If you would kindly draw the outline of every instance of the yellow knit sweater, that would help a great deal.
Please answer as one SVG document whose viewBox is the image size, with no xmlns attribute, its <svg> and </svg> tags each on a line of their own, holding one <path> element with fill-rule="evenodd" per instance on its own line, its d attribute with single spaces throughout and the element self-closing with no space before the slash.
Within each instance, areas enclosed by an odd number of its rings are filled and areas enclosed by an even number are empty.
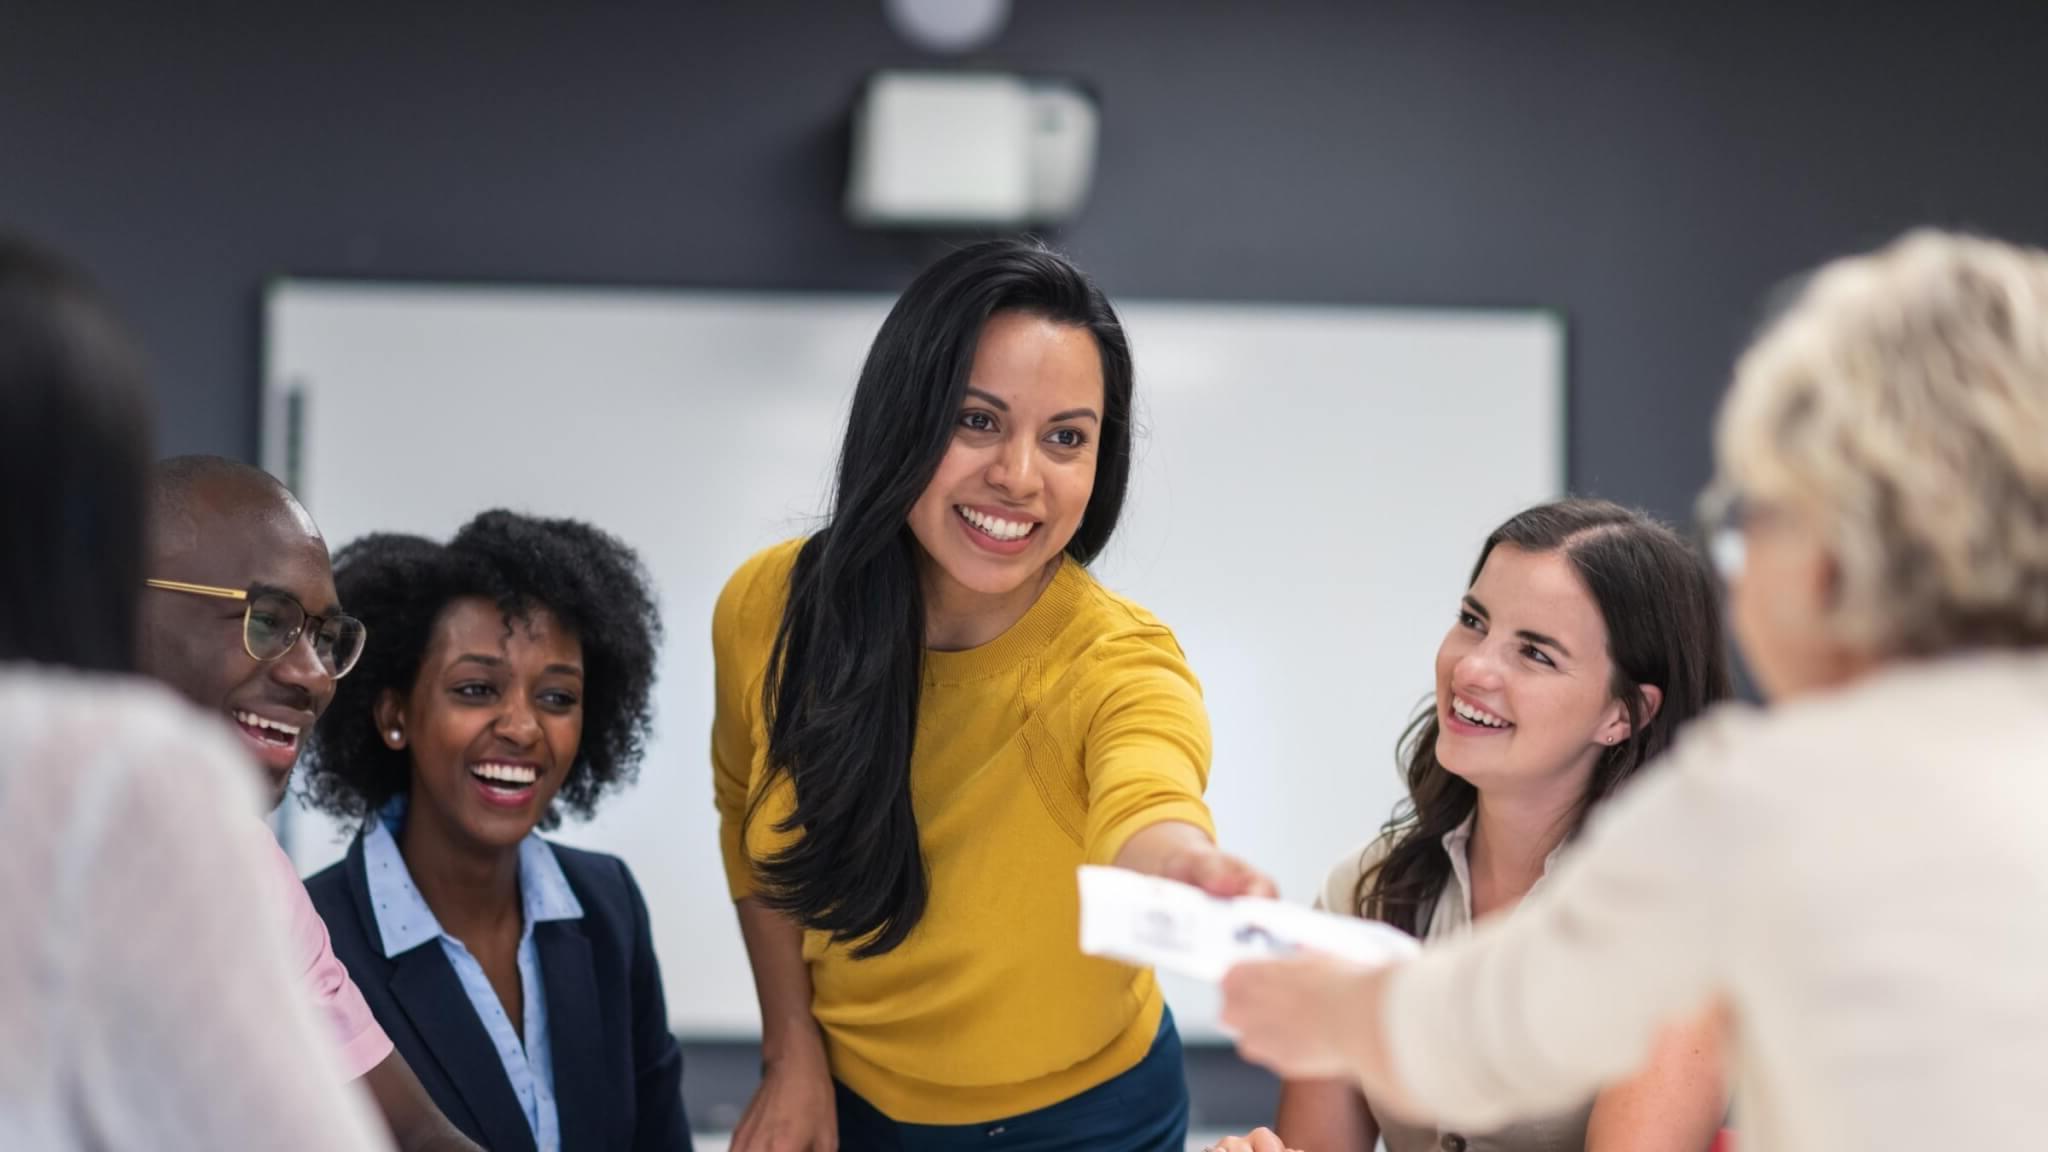
<svg viewBox="0 0 2048 1152">
<path fill-rule="evenodd" d="M 1210 763 L 1209 729 L 1199 687 L 1169 629 L 1068 560 L 1024 619 L 986 646 L 959 652 L 927 651 L 910 786 L 931 893 L 925 916 L 905 942 L 887 954 L 859 961 L 819 932 L 805 933 L 804 953 L 814 984 L 813 1004 L 835 1076 L 890 1117 L 913 1124 L 968 1124 L 1022 1114 L 1063 1100 L 1125 1072 L 1146 1055 L 1159 1026 L 1164 1002 L 1150 971 L 1085 956 L 1078 949 L 1077 865 L 1110 863 L 1133 833 L 1161 821 L 1180 821 L 1213 830 L 1202 796 Z M 712 753 L 724 864 L 735 901 L 756 889 L 752 863 L 785 842 L 772 829 L 792 809 L 785 777 L 746 826 L 747 802 L 763 779 L 766 744 L 760 691 L 800 541 L 790 541 L 754 556 L 729 580 L 713 616 L 717 698 Z"/>
</svg>

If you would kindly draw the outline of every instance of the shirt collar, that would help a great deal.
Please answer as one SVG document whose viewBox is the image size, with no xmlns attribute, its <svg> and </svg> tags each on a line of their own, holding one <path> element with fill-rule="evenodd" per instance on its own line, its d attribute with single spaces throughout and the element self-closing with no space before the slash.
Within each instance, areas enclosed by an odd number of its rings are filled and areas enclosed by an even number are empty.
<svg viewBox="0 0 2048 1152">
<path fill-rule="evenodd" d="M 1454 875 L 1469 907 L 1469 895 L 1471 886 L 1469 868 L 1469 847 L 1476 821 L 1476 807 L 1459 825 L 1442 836 L 1441 845 L 1451 864 Z M 1545 879 L 1570 841 L 1567 837 L 1545 857 L 1544 874 Z"/>
<path fill-rule="evenodd" d="M 396 797 L 368 823 L 363 842 L 367 887 L 387 960 L 435 939 L 447 936 L 413 881 L 395 839 L 407 813 L 407 796 Z M 525 937 L 537 922 L 580 919 L 584 913 L 550 845 L 536 833 L 529 833 L 519 846 L 520 882 Z"/>
</svg>

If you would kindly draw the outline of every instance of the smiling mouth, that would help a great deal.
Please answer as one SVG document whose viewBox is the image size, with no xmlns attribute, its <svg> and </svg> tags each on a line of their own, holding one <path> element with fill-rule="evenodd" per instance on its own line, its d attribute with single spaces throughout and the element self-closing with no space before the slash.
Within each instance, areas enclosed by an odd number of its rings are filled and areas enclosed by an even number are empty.
<svg viewBox="0 0 2048 1152">
<path fill-rule="evenodd" d="M 300 727 L 265 718 L 245 710 L 234 710 L 229 714 L 240 730 L 254 742 L 274 748 L 295 748 L 301 731 Z"/>
<path fill-rule="evenodd" d="M 1012 543 L 1023 540 L 1033 534 L 1039 526 L 1038 522 L 1011 520 L 988 515 L 963 505 L 955 505 L 954 509 L 957 515 L 972 528 L 991 539 L 1001 543 Z"/>
<path fill-rule="evenodd" d="M 1471 724 L 1493 730 L 1505 730 L 1514 727 L 1513 723 L 1503 718 L 1469 703 L 1461 697 L 1453 695 L 1451 703 L 1451 711 L 1460 719 Z"/>
<path fill-rule="evenodd" d="M 470 765 L 469 774 L 484 787 L 496 792 L 515 794 L 530 790 L 539 779 L 540 771 L 534 765 L 503 762 L 487 761 Z"/>
</svg>

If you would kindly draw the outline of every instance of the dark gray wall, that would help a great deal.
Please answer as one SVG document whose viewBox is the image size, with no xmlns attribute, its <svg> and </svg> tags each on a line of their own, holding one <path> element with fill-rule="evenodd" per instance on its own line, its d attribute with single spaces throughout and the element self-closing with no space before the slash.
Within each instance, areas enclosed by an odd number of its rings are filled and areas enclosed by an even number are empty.
<svg viewBox="0 0 2048 1152">
<path fill-rule="evenodd" d="M 1765 287 L 1815 260 L 1929 220 L 2048 240 L 2048 4 L 1972 13 L 1962 4 L 1888 15 L 1867 2 L 1796 11 L 1728 4 L 1481 5 L 1190 0 L 1019 0 L 1012 26 L 986 58 L 1002 66 L 1076 74 L 1098 85 L 1107 114 L 1098 187 L 1084 215 L 1060 239 L 1118 295 L 1410 304 L 1542 304 L 1566 311 L 1573 333 L 1573 483 L 1679 513 L 1706 472 L 1706 418 Z M 877 0 L 618 3 L 247 4 L 189 16 L 185 5 L 12 2 L 0 9 L 0 222 L 41 235 L 90 263 L 141 329 L 158 371 L 166 449 L 253 453 L 261 284 L 280 273 L 783 288 L 894 289 L 928 255 L 929 243 L 852 232 L 839 217 L 845 108 L 867 70 L 922 60 L 885 27 Z"/>
</svg>

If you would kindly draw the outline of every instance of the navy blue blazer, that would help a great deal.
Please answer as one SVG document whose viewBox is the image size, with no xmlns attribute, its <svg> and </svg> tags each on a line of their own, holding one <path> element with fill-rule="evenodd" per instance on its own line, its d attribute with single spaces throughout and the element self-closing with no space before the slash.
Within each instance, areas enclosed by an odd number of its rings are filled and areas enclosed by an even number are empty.
<svg viewBox="0 0 2048 1152">
<path fill-rule="evenodd" d="M 533 930 L 546 997 L 560 1135 L 564 1152 L 671 1152 L 693 1148 L 681 1091 L 682 1055 L 666 1019 L 663 991 L 644 900 L 627 867 L 615 857 L 549 843 L 584 913 L 581 919 L 536 923 Z M 362 992 L 375 1016 L 442 1112 L 469 1138 L 493 1152 L 527 1152 L 536 1142 L 490 1038 L 440 945 L 417 947 L 392 959 L 385 958 L 368 894 L 362 837 L 359 833 L 343 861 L 311 877 L 305 885 L 330 934 L 334 951 Z"/>
</svg>

